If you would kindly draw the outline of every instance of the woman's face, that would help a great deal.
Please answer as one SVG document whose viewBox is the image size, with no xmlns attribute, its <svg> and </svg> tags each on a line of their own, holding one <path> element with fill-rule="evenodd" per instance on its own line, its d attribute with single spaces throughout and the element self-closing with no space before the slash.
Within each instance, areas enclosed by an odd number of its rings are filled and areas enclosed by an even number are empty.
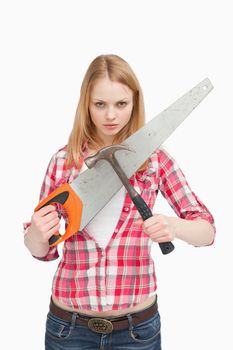
<svg viewBox="0 0 233 350">
<path fill-rule="evenodd" d="M 91 119 L 95 126 L 98 134 L 105 144 L 105 146 L 111 145 L 113 140 L 115 136 L 129 121 L 132 113 L 133 105 L 133 91 L 127 86 L 121 83 L 112 81 L 107 77 L 102 79 L 97 80 L 91 90 L 90 96 L 89 109 Z"/>
</svg>

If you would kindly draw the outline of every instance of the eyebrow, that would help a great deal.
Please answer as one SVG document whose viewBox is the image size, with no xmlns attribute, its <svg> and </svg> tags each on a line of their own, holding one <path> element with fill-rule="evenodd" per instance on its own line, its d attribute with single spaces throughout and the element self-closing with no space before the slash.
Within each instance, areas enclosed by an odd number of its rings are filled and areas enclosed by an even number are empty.
<svg viewBox="0 0 233 350">
<path fill-rule="evenodd" d="M 126 98 L 119 99 L 119 100 L 115 102 L 128 101 L 129 101 L 129 98 L 126 97 Z M 96 101 L 105 102 L 105 100 L 97 98 L 92 98 L 93 101 Z"/>
</svg>

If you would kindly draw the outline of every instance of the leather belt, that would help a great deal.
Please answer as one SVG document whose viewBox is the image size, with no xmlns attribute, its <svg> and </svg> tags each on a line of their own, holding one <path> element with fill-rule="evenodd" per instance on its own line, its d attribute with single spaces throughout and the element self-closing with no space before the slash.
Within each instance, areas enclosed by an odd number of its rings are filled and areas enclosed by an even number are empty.
<svg viewBox="0 0 233 350">
<path fill-rule="evenodd" d="M 116 317 L 106 317 L 106 318 L 87 316 L 81 315 L 77 313 L 76 324 L 82 325 L 87 327 L 93 331 L 99 333 L 110 333 L 114 330 L 119 330 L 123 329 L 128 328 L 129 324 L 127 315 Z M 145 309 L 141 311 L 130 314 L 134 326 L 150 318 L 156 314 L 158 310 L 157 297 L 155 301 L 152 305 Z M 66 321 L 71 322 L 73 317 L 74 313 L 64 310 L 55 305 L 51 297 L 50 308 L 50 312 L 57 317 Z"/>
</svg>

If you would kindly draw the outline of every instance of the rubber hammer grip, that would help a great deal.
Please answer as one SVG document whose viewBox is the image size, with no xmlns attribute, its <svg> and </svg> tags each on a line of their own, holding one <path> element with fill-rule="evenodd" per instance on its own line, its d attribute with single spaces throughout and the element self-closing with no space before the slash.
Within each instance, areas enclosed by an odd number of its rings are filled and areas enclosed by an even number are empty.
<svg viewBox="0 0 233 350">
<path fill-rule="evenodd" d="M 153 215 L 150 209 L 141 196 L 139 194 L 133 198 L 132 199 L 133 202 L 138 210 L 144 221 L 149 218 L 153 216 Z M 159 243 L 159 246 L 161 250 L 164 255 L 171 253 L 174 249 L 175 248 L 172 242 L 162 242 L 164 243 Z"/>
</svg>

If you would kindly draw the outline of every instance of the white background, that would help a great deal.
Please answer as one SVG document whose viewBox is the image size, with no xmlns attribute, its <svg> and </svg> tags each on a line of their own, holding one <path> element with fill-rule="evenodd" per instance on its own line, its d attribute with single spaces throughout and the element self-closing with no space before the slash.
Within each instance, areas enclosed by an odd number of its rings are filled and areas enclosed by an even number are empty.
<svg viewBox="0 0 233 350">
<path fill-rule="evenodd" d="M 206 248 L 195 248 L 176 240 L 176 249 L 170 256 L 162 256 L 156 245 L 153 250 L 158 279 L 159 306 L 162 320 L 163 350 L 232 349 L 232 204 L 232 73 L 232 14 L 229 1 L 181 1 L 121 1 L 93 1 L 27 0 L 15 1 L 1 1 L 0 10 L 1 60 L 0 70 L 1 162 L 1 300 L 1 339 L 7 339 L 4 349 L 18 349 L 43 350 L 44 326 L 50 295 L 51 283 L 58 261 L 45 263 L 33 259 L 23 245 L 22 222 L 29 220 L 34 208 L 37 204 L 40 188 L 47 165 L 52 154 L 66 144 L 72 125 L 82 80 L 89 63 L 98 55 L 104 53 L 116 53 L 129 62 L 139 79 L 144 92 L 147 120 L 154 116 L 203 79 L 209 77 L 215 88 L 209 95 L 164 144 L 180 165 L 193 189 L 214 215 L 217 228 L 217 237 L 214 245 Z M 161 196 L 154 210 L 168 215 L 174 215 L 163 198 Z"/>
</svg>

